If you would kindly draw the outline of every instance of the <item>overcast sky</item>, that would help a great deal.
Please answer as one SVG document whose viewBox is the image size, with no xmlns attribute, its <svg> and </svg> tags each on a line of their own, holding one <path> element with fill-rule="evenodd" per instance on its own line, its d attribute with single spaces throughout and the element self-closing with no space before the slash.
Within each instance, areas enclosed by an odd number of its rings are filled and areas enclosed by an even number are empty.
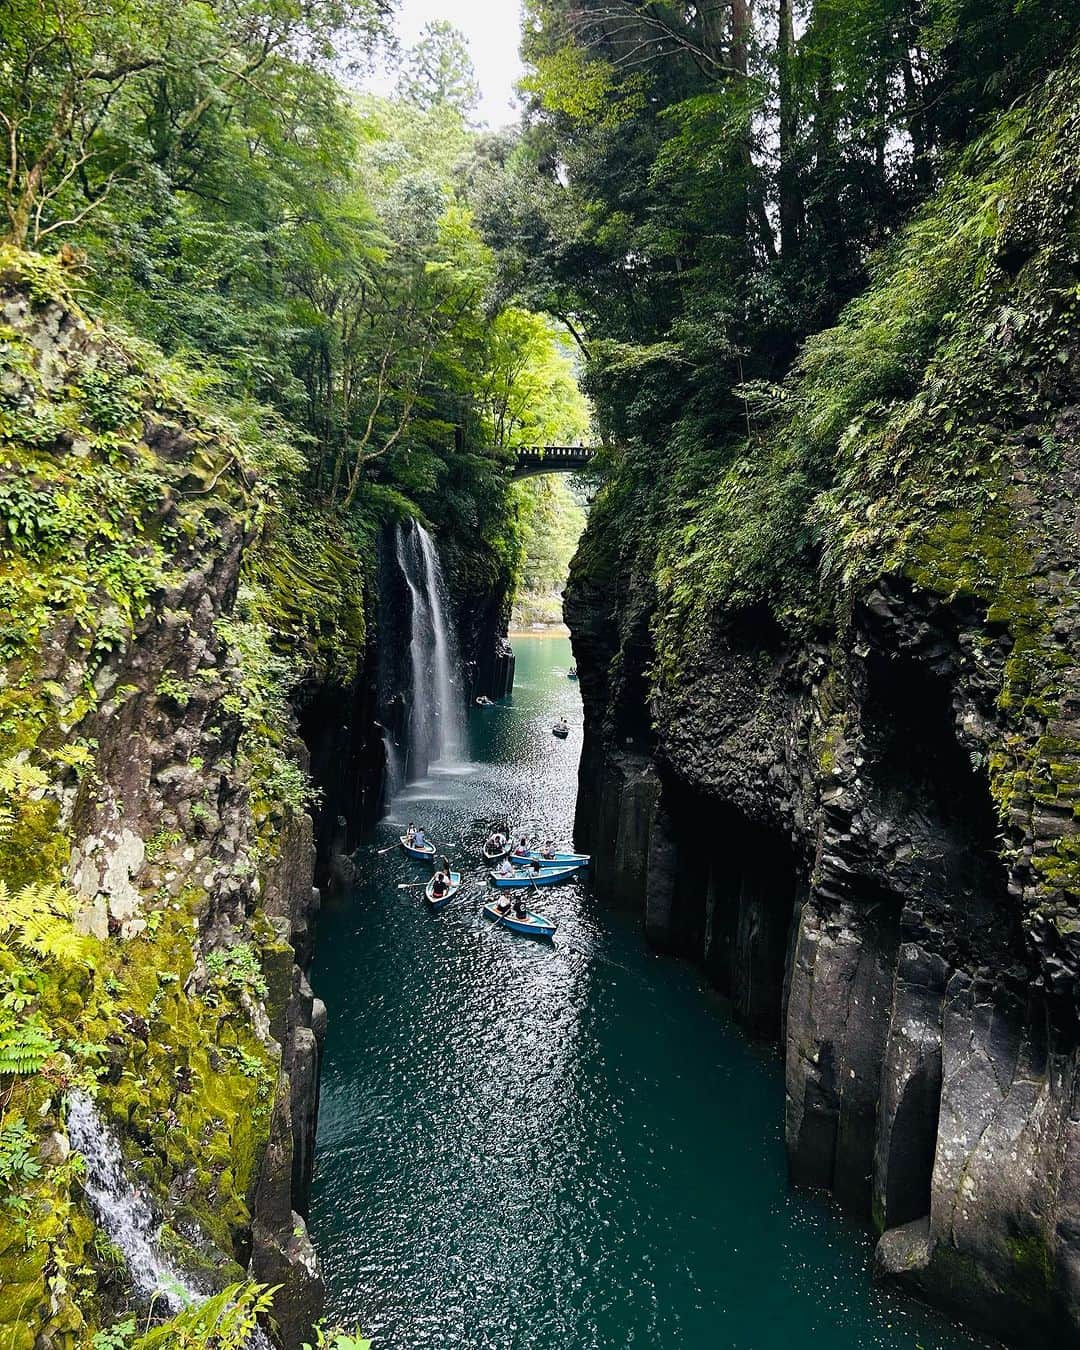
<svg viewBox="0 0 1080 1350">
<path fill-rule="evenodd" d="M 513 105 L 513 87 L 521 74 L 518 48 L 520 37 L 520 0 L 399 0 L 397 27 L 403 50 L 413 44 L 429 20 L 446 18 L 466 34 L 482 95 L 478 118 L 493 129 L 517 120 Z M 397 75 L 383 73 L 364 80 L 365 86 L 379 93 L 391 93 Z"/>
</svg>

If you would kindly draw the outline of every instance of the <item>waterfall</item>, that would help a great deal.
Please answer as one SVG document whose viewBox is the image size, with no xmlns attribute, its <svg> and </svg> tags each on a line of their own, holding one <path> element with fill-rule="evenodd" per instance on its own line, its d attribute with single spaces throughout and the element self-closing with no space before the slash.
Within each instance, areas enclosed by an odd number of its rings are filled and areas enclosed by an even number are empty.
<svg viewBox="0 0 1080 1350">
<path fill-rule="evenodd" d="M 416 529 L 423 561 L 425 583 L 428 592 L 433 630 L 433 663 L 432 668 L 435 705 L 439 722 L 435 758 L 453 763 L 460 762 L 463 753 L 465 717 L 457 643 L 446 613 L 448 597 L 446 585 L 433 541 L 423 527 L 417 524 Z"/>
<path fill-rule="evenodd" d="M 135 1292 L 142 1300 L 162 1305 L 171 1315 L 200 1302 L 207 1296 L 191 1287 L 161 1252 L 158 1227 L 147 1199 L 126 1177 L 120 1145 L 104 1125 L 91 1100 L 82 1092 L 72 1092 L 68 1097 L 67 1132 L 72 1147 L 86 1162 L 82 1185 L 98 1223 L 113 1244 L 123 1253 Z M 248 1337 L 248 1350 L 270 1350 L 269 1342 L 258 1328 Z"/>
<path fill-rule="evenodd" d="M 417 521 L 399 528 L 396 541 L 396 558 L 409 595 L 409 670 L 410 690 L 407 758 L 403 776 L 411 780 L 423 775 L 431 762 L 458 763 L 464 754 L 465 711 L 456 639 L 447 618 L 448 592 L 433 540 Z"/>
<path fill-rule="evenodd" d="M 70 1144 L 85 1160 L 84 1189 L 99 1223 L 112 1243 L 124 1253 L 134 1289 L 144 1300 L 161 1299 L 173 1313 L 200 1300 L 201 1296 L 191 1289 L 163 1255 L 158 1244 L 158 1228 L 148 1201 L 126 1178 L 120 1146 L 102 1123 L 92 1102 L 82 1093 L 74 1092 L 69 1095 L 67 1125 Z"/>
</svg>

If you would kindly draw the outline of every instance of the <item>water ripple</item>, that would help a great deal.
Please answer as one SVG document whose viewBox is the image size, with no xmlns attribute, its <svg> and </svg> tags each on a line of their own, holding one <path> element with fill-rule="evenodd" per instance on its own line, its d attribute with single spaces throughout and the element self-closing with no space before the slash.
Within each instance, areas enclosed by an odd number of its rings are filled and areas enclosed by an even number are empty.
<svg viewBox="0 0 1080 1350">
<path fill-rule="evenodd" d="M 536 943 L 495 928 L 478 914 L 486 892 L 476 850 L 492 821 L 569 841 L 581 729 L 577 686 L 564 677 L 570 654 L 563 639 L 528 639 L 518 644 L 520 679 L 512 705 L 473 711 L 472 762 L 463 773 L 433 773 L 399 802 L 363 860 L 370 879 L 356 893 L 328 904 L 321 920 L 315 985 L 330 1007 L 311 1226 L 325 1266 L 333 1316 L 361 1326 L 379 1350 L 658 1350 L 771 1350 L 809 1344 L 829 1350 L 974 1344 L 914 1305 L 870 1288 L 868 1241 L 825 1206 L 788 1190 L 781 1137 L 784 1087 L 774 1053 L 747 1045 L 690 968 L 647 952 L 630 917 L 598 910 L 583 883 L 547 889 L 530 904 L 561 923 L 555 943 Z M 438 917 L 427 913 L 418 890 L 397 891 L 395 883 L 423 876 L 398 852 L 375 855 L 400 832 L 402 816 L 422 817 L 432 836 L 471 881 L 466 893 Z M 554 715 L 567 713 L 573 729 L 567 743 L 549 735 Z"/>
</svg>

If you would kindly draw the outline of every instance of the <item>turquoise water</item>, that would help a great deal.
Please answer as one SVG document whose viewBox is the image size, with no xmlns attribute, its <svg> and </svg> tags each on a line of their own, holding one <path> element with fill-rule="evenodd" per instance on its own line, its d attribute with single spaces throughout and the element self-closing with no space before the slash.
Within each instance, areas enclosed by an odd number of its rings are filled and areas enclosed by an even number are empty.
<svg viewBox="0 0 1080 1350">
<path fill-rule="evenodd" d="M 570 842 L 582 715 L 564 638 L 518 640 L 518 679 L 512 702 L 471 712 L 471 764 L 413 786 L 362 852 L 367 884 L 327 906 L 320 923 L 314 984 L 330 1009 L 311 1227 L 326 1269 L 331 1315 L 373 1336 L 376 1350 L 622 1350 L 683 1350 L 972 1346 L 974 1342 L 915 1304 L 870 1287 L 870 1242 L 821 1200 L 788 1189 L 782 1141 L 783 1081 L 775 1051 L 747 1043 L 692 968 L 649 952 L 631 916 L 597 907 L 583 883 L 547 890 L 534 906 L 561 924 L 554 944 L 517 937 L 479 918 L 483 881 L 475 850 L 495 819 Z M 396 887 L 425 875 L 395 849 L 378 857 L 410 818 L 422 823 L 476 884 L 439 916 L 427 913 L 419 890 Z M 549 734 L 559 711 L 574 728 L 564 743 Z"/>
</svg>

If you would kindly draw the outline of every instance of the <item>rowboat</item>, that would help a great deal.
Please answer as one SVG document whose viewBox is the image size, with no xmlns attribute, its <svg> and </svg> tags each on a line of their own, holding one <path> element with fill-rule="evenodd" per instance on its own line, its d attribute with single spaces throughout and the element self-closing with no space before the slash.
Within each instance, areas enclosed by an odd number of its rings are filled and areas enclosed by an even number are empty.
<svg viewBox="0 0 1080 1350">
<path fill-rule="evenodd" d="M 569 669 L 568 674 L 568 678 L 573 681 L 578 680 L 579 676 L 576 666 Z"/>
<path fill-rule="evenodd" d="M 433 892 L 434 876 L 427 884 L 424 891 L 425 898 L 430 909 L 434 912 L 441 910 L 451 901 L 461 888 L 462 878 L 460 873 L 450 872 L 450 888 L 442 897 L 435 897 Z"/>
<path fill-rule="evenodd" d="M 511 846 L 509 840 L 502 849 L 498 851 L 490 851 L 486 844 L 482 850 L 483 855 L 485 859 L 491 862 L 498 862 L 510 852 Z"/>
<path fill-rule="evenodd" d="M 535 851 L 524 855 L 514 855 L 513 862 L 520 860 L 529 863 L 535 861 L 539 863 L 542 869 L 567 867 L 571 866 L 581 868 L 587 867 L 590 860 L 590 855 L 570 852 L 557 852 L 549 857 L 540 852 Z"/>
<path fill-rule="evenodd" d="M 407 836 L 403 835 L 399 837 L 402 847 L 409 857 L 422 861 L 430 861 L 434 858 L 436 851 L 434 843 L 428 842 L 421 849 L 407 843 Z"/>
<path fill-rule="evenodd" d="M 571 879 L 578 870 L 578 865 L 576 865 L 544 869 L 534 874 L 531 868 L 516 869 L 514 875 L 507 877 L 501 877 L 494 873 L 490 873 L 490 879 L 497 888 L 518 888 L 533 885 L 557 885 Z"/>
<path fill-rule="evenodd" d="M 537 937 L 553 937 L 557 928 L 556 923 L 539 915 L 527 913 L 524 919 L 517 918 L 512 912 L 504 915 L 499 912 L 494 902 L 489 902 L 482 907 L 485 917 L 520 934 Z"/>
<path fill-rule="evenodd" d="M 561 739 L 566 739 L 569 734 L 569 725 L 558 723 L 552 727 L 552 734 Z"/>
</svg>

